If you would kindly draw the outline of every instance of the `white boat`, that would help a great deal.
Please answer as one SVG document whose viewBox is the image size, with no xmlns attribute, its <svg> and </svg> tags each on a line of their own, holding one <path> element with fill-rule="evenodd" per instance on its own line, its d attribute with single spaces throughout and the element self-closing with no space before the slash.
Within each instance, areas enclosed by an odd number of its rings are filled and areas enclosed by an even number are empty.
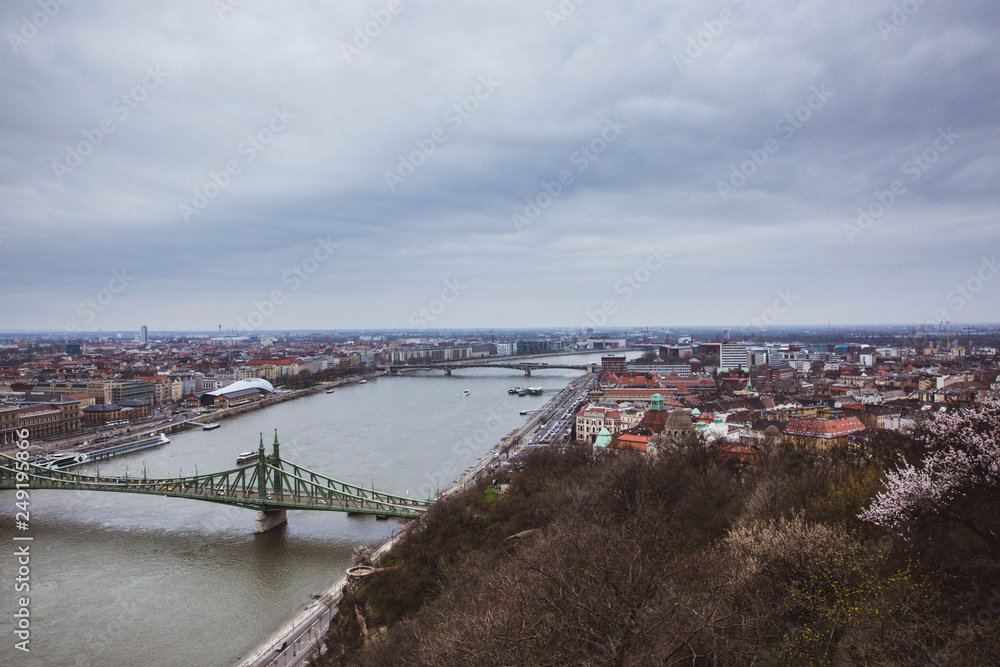
<svg viewBox="0 0 1000 667">
<path fill-rule="evenodd" d="M 361 379 L 360 381 L 359 379 L 359 384 L 365 384 L 369 381 L 366 379 Z"/>
<path fill-rule="evenodd" d="M 63 454 L 57 454 L 50 456 L 46 463 L 42 464 L 46 467 L 59 470 L 84 464 L 90 459 L 87 453 L 65 453 Z"/>
<path fill-rule="evenodd" d="M 219 423 L 210 423 L 206 424 L 203 424 L 203 430 L 207 431 L 216 429 L 220 427 L 222 425 Z"/>
<path fill-rule="evenodd" d="M 252 451 L 250 452 L 245 452 L 238 455 L 236 461 L 238 466 L 247 463 L 257 460 L 259 457 L 259 451 Z"/>
<path fill-rule="evenodd" d="M 327 394 L 331 394 L 335 392 L 335 389 L 334 389 L 330 388 L 332 389 L 327 389 L 325 393 Z"/>
<path fill-rule="evenodd" d="M 470 395 L 470 391 L 469 390 L 465 390 L 463 393 L 463 396 L 468 396 Z"/>
</svg>

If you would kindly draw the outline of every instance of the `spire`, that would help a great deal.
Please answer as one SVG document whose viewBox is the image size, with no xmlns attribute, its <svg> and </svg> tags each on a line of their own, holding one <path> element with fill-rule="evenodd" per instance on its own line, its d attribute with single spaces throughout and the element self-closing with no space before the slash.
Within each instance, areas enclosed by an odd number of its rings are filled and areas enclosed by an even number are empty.
<svg viewBox="0 0 1000 667">
<path fill-rule="evenodd" d="M 278 460 L 280 458 L 279 453 L 279 445 L 277 433 L 277 429 L 275 427 L 274 431 L 275 433 L 273 445 L 273 455 L 275 460 Z"/>
</svg>

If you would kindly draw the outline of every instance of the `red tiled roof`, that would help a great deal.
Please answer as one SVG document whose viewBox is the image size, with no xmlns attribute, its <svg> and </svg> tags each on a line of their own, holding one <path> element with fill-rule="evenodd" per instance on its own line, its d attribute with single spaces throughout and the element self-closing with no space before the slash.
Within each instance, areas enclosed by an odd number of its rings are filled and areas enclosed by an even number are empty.
<svg viewBox="0 0 1000 667">
<path fill-rule="evenodd" d="M 839 437 L 860 431 L 865 430 L 864 424 L 858 418 L 852 417 L 846 419 L 823 421 L 811 419 L 791 420 L 786 427 L 785 433 L 809 436 L 827 439 Z"/>
</svg>

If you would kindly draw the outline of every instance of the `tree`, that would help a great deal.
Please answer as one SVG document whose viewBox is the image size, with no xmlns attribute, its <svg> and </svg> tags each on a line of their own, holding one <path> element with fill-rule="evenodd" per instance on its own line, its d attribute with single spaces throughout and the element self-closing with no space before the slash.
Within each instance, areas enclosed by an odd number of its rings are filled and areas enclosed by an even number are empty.
<svg viewBox="0 0 1000 667">
<path fill-rule="evenodd" d="M 641 357 L 642 361 L 648 364 L 654 362 L 657 357 L 656 351 L 649 350 L 642 353 Z"/>
<path fill-rule="evenodd" d="M 937 414 L 915 433 L 914 440 L 925 447 L 927 454 L 919 465 L 907 464 L 887 474 L 885 491 L 878 494 L 868 509 L 858 515 L 862 519 L 903 534 L 919 524 L 935 520 L 963 526 L 995 548 L 1000 548 L 1000 526 L 988 506 L 1000 503 L 1000 399 L 989 396 L 979 406 L 948 414 Z"/>
</svg>

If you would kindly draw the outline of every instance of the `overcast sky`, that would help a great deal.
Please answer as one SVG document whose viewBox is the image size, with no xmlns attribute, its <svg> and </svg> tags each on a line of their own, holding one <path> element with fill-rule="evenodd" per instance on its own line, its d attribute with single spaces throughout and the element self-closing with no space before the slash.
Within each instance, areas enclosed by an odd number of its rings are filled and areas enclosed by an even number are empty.
<svg viewBox="0 0 1000 667">
<path fill-rule="evenodd" d="M 0 187 L 0 330 L 226 329 L 371 328 L 860 323 L 1000 321 L 998 193 L 1000 189 L 1000 9 L 995 0 L 846 0 L 842 2 L 785 0 L 486 2 L 179 0 L 170 3 L 60 0 L 8 0 L 0 5 L 2 81 Z"/>
</svg>

